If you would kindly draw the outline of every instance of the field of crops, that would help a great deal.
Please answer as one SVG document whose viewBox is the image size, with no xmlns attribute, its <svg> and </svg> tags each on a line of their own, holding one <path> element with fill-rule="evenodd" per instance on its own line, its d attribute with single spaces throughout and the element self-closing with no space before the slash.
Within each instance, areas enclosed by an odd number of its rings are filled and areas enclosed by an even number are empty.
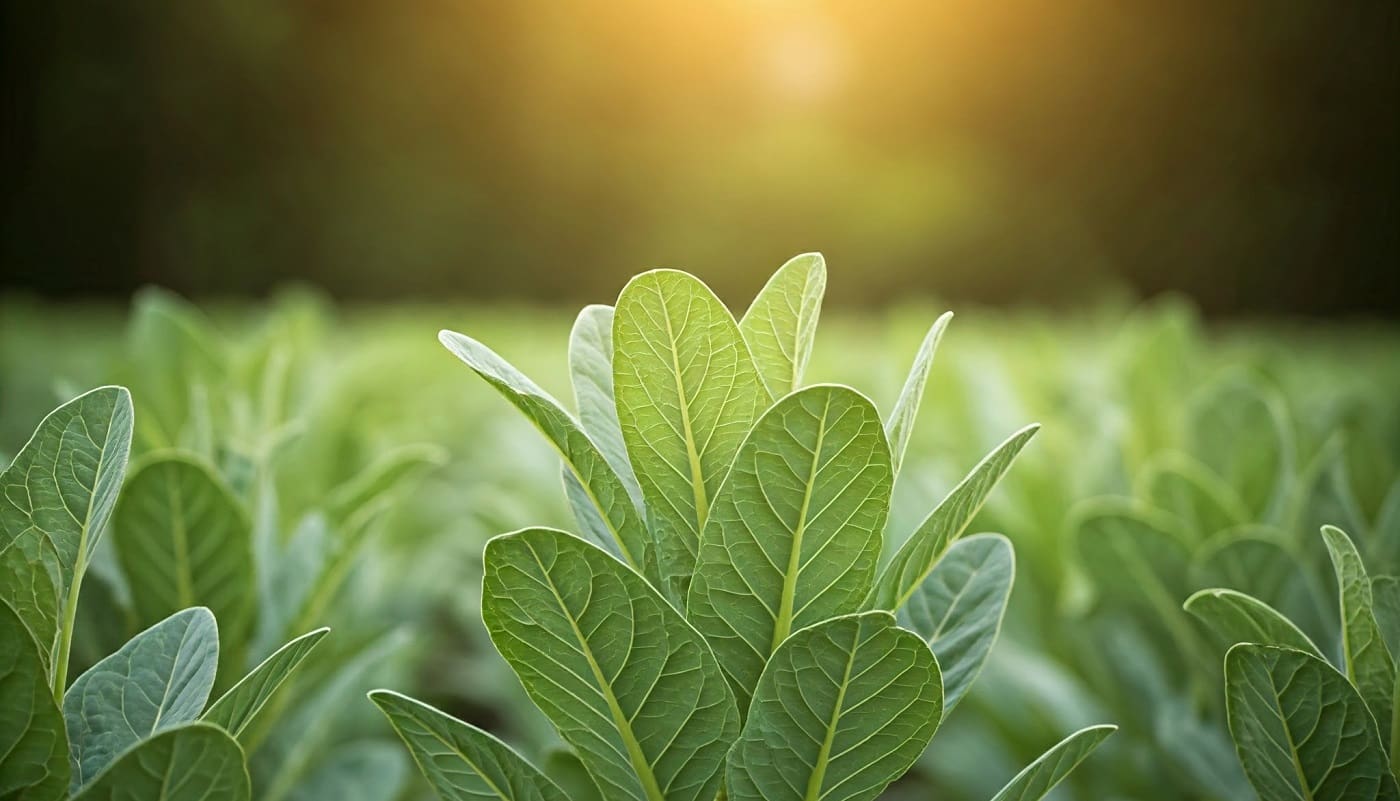
<svg viewBox="0 0 1400 801">
<path fill-rule="evenodd" d="M 939 340 L 944 308 L 824 312 L 799 382 L 810 330 L 801 292 L 776 304 L 768 352 L 749 327 L 746 349 L 723 346 L 719 321 L 691 357 L 742 376 L 750 348 L 759 367 L 754 411 L 731 426 L 735 378 L 707 436 L 692 436 L 691 465 L 709 471 L 708 456 L 723 439 L 732 487 L 671 475 L 649 339 L 671 315 L 687 322 L 701 300 L 619 319 L 527 306 L 335 306 L 309 292 L 287 292 L 260 304 L 194 306 L 157 289 L 139 295 L 130 308 L 57 306 L 11 297 L 0 305 L 0 799 L 125 798 L 111 788 L 176 765 L 210 794 L 137 797 L 246 799 L 214 782 L 246 755 L 252 797 L 264 801 L 433 798 L 1029 800 L 1395 798 L 1392 765 L 1400 764 L 1400 328 L 1377 325 L 1265 321 L 1206 325 L 1186 302 L 1111 300 L 1060 313 L 960 307 Z M 781 517 L 789 500 L 774 475 L 806 429 L 782 416 L 848 404 L 849 445 L 831 454 L 831 473 L 865 448 L 849 478 L 816 469 L 789 528 L 795 567 L 809 503 L 827 478 L 842 524 L 825 534 L 833 545 L 809 556 L 821 588 L 794 567 L 770 604 L 746 571 L 778 535 L 754 522 L 757 504 Z M 573 633 L 612 660 L 593 671 L 632 710 L 609 723 L 543 661 L 565 670 L 521 555 L 554 549 L 560 568 L 593 572 L 553 595 L 562 608 L 570 591 L 617 606 Z M 124 473 L 69 442 L 75 424 L 50 410 L 98 386 L 130 388 L 130 460 Z M 910 641 L 941 677 L 933 694 L 894 678 L 868 693 L 874 702 L 841 705 Z M 199 699 L 158 699 L 144 729 L 119 682 L 205 687 Z M 87 508 L 77 555 L 41 521 L 44 498 Z M 841 636 L 855 626 L 842 693 L 833 702 L 815 677 Z M 124 394 L 108 389 L 64 409 L 122 426 Z M 811 760 L 788 691 L 831 733 Z M 493 350 L 582 420 L 548 409 L 482 346 Z M 530 763 L 399 695 L 418 699 L 502 739 Z M 554 527 L 585 537 L 541 533 L 495 541 L 483 572 L 486 541 L 526 527 Z M 742 647 L 761 608 L 758 637 L 773 641 L 755 664 Z M 1026 766 L 1076 731 L 1070 743 L 997 795 Z M 696 548 L 679 549 L 677 520 L 690 514 Z M 46 713 L 68 739 L 40 737 Z"/>
</svg>

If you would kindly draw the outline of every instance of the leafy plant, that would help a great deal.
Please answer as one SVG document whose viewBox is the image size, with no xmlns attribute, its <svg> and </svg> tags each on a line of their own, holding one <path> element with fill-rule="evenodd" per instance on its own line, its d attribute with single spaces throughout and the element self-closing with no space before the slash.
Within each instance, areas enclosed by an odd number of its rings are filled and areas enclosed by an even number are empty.
<svg viewBox="0 0 1400 801">
<path fill-rule="evenodd" d="M 657 270 L 635 277 L 612 307 L 590 306 L 581 313 L 570 340 L 570 365 L 579 412 L 575 415 L 494 352 L 465 335 L 444 331 L 441 342 L 529 418 L 564 459 L 564 486 L 582 536 L 538 527 L 496 537 L 486 546 L 482 614 L 492 640 L 534 702 L 554 724 L 592 785 L 583 792 L 611 799 L 872 799 L 913 765 L 982 665 L 1001 623 L 1011 584 L 1012 548 L 1001 536 L 963 537 L 972 519 L 1037 427 L 1018 431 L 981 462 L 896 548 L 885 531 L 893 486 L 946 316 L 930 332 L 892 414 L 884 420 L 865 396 L 841 385 L 803 385 L 825 283 L 825 262 L 813 253 L 785 263 L 738 322 L 703 283 L 682 271 Z M 493 795 L 506 800 L 568 798 L 558 784 L 487 732 L 392 692 L 377 691 L 370 696 L 384 712 L 441 798 Z M 1112 730 L 1100 727 L 1073 735 L 1011 782 L 998 798 L 1039 799 Z"/>
</svg>

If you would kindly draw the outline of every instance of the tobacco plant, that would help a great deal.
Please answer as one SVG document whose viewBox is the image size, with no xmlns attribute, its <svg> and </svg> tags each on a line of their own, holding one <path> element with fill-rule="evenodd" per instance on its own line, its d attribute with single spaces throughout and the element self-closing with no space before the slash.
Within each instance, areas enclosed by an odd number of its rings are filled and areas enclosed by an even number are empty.
<svg viewBox="0 0 1400 801">
<path fill-rule="evenodd" d="M 530 419 L 562 456 L 564 490 L 576 517 L 579 534 L 535 527 L 496 537 L 485 546 L 482 615 L 492 640 L 534 703 L 552 722 L 582 769 L 545 774 L 491 734 L 389 690 L 370 694 L 405 741 L 426 778 L 444 800 L 477 797 L 542 800 L 595 797 L 655 801 L 874 799 L 913 764 L 977 675 L 1000 628 L 1013 574 L 1013 548 L 1001 535 L 963 536 L 981 505 L 1037 428 L 1020 429 L 986 457 L 911 533 L 885 531 L 891 494 L 948 314 L 932 326 L 892 412 L 883 417 L 863 394 L 838 384 L 803 385 L 826 281 L 824 261 L 813 253 L 785 263 L 738 321 L 702 282 L 683 272 L 657 269 L 632 279 L 613 306 L 588 306 L 570 336 L 570 368 L 577 405 L 575 415 L 487 347 L 460 333 L 442 332 L 441 342 Z M 1039 799 L 1113 731 L 1098 725 L 1072 735 L 1012 780 L 996 799 Z"/>
</svg>

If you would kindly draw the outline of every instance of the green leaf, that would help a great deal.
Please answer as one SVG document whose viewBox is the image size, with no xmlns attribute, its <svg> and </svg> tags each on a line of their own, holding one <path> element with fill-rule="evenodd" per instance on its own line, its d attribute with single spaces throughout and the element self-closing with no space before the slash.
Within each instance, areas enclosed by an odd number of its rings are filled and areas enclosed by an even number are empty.
<svg viewBox="0 0 1400 801">
<path fill-rule="evenodd" d="M 1193 399 L 1190 409 L 1190 451 L 1235 491 L 1256 522 L 1279 522 L 1291 493 L 1297 448 L 1286 408 L 1278 393 L 1256 378 L 1241 371 L 1228 375 Z"/>
<path fill-rule="evenodd" d="M 738 711 L 728 685 L 703 638 L 642 577 L 594 546 L 561 531 L 529 529 L 491 539 L 486 546 L 482 615 L 495 646 L 516 673 L 529 696 L 574 748 L 607 799 L 658 801 L 710 801 L 717 793 L 725 753 L 738 731 Z"/>
<path fill-rule="evenodd" d="M 338 746 L 327 757 L 322 759 L 311 773 L 297 785 L 288 796 L 288 801 L 393 801 L 401 797 L 401 791 L 409 772 L 408 761 L 397 743 L 376 739 L 369 739 Z"/>
<path fill-rule="evenodd" d="M 218 634 L 215 619 L 207 608 L 198 607 L 179 612 L 134 637 L 122 649 L 93 666 L 76 680 L 63 699 L 63 711 L 69 738 L 73 770 L 70 786 L 75 793 L 126 750 L 155 733 L 199 718 L 213 685 L 218 657 Z"/>
<path fill-rule="evenodd" d="M 835 616 L 859 611 L 874 582 L 892 484 L 889 454 L 877 410 L 869 401 L 850 388 L 822 384 L 786 395 L 759 419 L 738 453 L 733 469 L 720 488 L 704 530 L 687 607 L 690 620 L 707 639 L 732 682 L 742 711 L 770 655 L 792 631 Z"/>
<path fill-rule="evenodd" d="M 880 576 L 871 600 L 874 607 L 892 611 L 899 609 L 925 579 L 948 547 L 962 535 L 996 484 L 1008 469 L 1018 454 L 1039 428 L 1039 424 L 1032 424 L 1015 433 L 987 456 L 944 498 L 900 548 Z"/>
<path fill-rule="evenodd" d="M 198 458 L 178 453 L 167 453 L 139 462 L 129 477 L 113 514 L 112 537 L 127 581 L 138 626 L 148 626 L 183 609 L 198 605 L 208 607 L 220 623 L 222 664 L 230 674 L 244 665 L 242 652 L 253 628 L 257 599 L 249 515 L 220 478 Z"/>
<path fill-rule="evenodd" d="M 1396 674 L 1395 663 L 1387 649 L 1374 614 L 1370 580 L 1360 557 L 1350 539 L 1344 532 L 1332 526 L 1323 526 L 1322 534 L 1333 563 L 1339 589 L 1343 651 L 1346 673 L 1376 718 L 1382 742 L 1390 745 Z"/>
<path fill-rule="evenodd" d="M 472 799 L 490 798 L 502 801 L 568 801 L 562 791 L 533 766 L 508 746 L 486 732 L 418 701 L 388 690 L 376 690 L 368 696 L 379 707 L 410 751 L 421 772 L 440 798 L 446 801 L 468 801 Z"/>
<path fill-rule="evenodd" d="M 1282 531 L 1263 526 L 1244 526 L 1219 533 L 1194 551 L 1189 573 L 1191 588 L 1225 587 L 1245 592 L 1277 610 L 1317 642 L 1331 644 L 1336 627 L 1326 610 L 1330 605 L 1311 566 L 1304 563 L 1287 542 Z"/>
<path fill-rule="evenodd" d="M 221 727 L 237 738 L 277 690 L 283 684 L 328 632 L 330 628 L 321 628 L 298 637 L 287 643 L 262 662 L 222 696 L 203 714 L 203 720 Z"/>
<path fill-rule="evenodd" d="M 1014 550 L 1009 540 L 999 534 L 977 534 L 954 543 L 916 590 L 899 614 L 900 622 L 924 638 L 937 658 L 942 675 L 945 717 L 968 691 L 991 651 L 1001 627 L 1014 578 Z"/>
<path fill-rule="evenodd" d="M 1203 464 L 1183 454 L 1169 452 L 1152 461 L 1140 476 L 1138 495 L 1147 499 L 1155 506 L 1177 516 L 1191 535 L 1192 541 L 1199 542 L 1219 531 L 1244 524 L 1250 520 L 1251 513 L 1230 486 Z"/>
<path fill-rule="evenodd" d="M 1113 725 L 1098 725 L 1084 728 L 1072 734 L 1053 747 L 1022 771 L 994 796 L 993 801 L 1037 801 L 1045 796 L 1056 786 L 1118 728 Z"/>
<path fill-rule="evenodd" d="M 8 603 L 0 602 L 0 798 L 9 801 L 53 801 L 66 797 L 70 772 L 67 739 L 62 715 L 52 693 L 36 644 Z"/>
<path fill-rule="evenodd" d="M 435 445 L 411 444 L 391 449 L 379 456 L 359 473 L 333 491 L 325 504 L 326 515 L 333 521 L 340 524 L 348 523 L 374 503 L 403 485 L 429 467 L 440 465 L 445 462 L 444 450 Z"/>
<path fill-rule="evenodd" d="M 571 331 L 569 343 L 569 369 L 581 426 L 623 482 L 635 503 L 642 503 L 641 491 L 631 466 L 623 440 L 613 389 L 613 346 L 612 333 L 614 310 L 610 305 L 591 304 L 581 310 Z"/>
<path fill-rule="evenodd" d="M 443 330 L 438 337 L 445 346 L 521 411 L 552 443 L 600 513 L 610 535 L 609 539 L 595 543 L 620 556 L 631 566 L 652 576 L 650 535 L 622 480 L 593 441 L 551 396 L 491 350 L 465 335 Z"/>
<path fill-rule="evenodd" d="M 614 389 L 623 439 L 642 490 L 658 552 L 663 590 L 682 600 L 694 567 L 700 538 L 713 499 L 751 425 L 768 402 L 767 393 L 733 317 L 708 288 L 695 277 L 675 270 L 655 270 L 633 278 L 621 292 L 614 317 Z"/>
<path fill-rule="evenodd" d="M 822 299 L 826 286 L 825 258 L 819 253 L 808 253 L 791 258 L 769 279 L 739 323 L 740 330 L 770 397 L 777 399 L 799 388 L 812 351 Z"/>
<path fill-rule="evenodd" d="M 1253 644 L 1239 644 L 1230 649 L 1225 660 L 1227 718 L 1238 754 L 1249 780 L 1263 800 L 1301 799 L 1305 801 L 1347 801 L 1351 799 L 1394 799 L 1398 796 L 1373 719 L 1364 701 L 1343 675 L 1322 660 L 1296 650 Z"/>
<path fill-rule="evenodd" d="M 1378 626 L 1389 651 L 1394 659 L 1400 652 L 1400 577 L 1386 575 L 1374 577 L 1371 582 L 1374 611 Z"/>
<path fill-rule="evenodd" d="M 1267 604 L 1251 596 L 1229 589 L 1218 588 L 1202 590 L 1194 594 L 1183 603 L 1183 608 L 1212 629 L 1229 645 L 1245 642 L 1285 647 L 1309 653 L 1321 659 L 1326 659 L 1319 648 L 1291 621 Z"/>
<path fill-rule="evenodd" d="M 9 604 L 39 648 L 39 656 L 57 696 L 66 683 L 68 654 L 81 579 L 117 498 L 130 447 L 133 415 L 130 396 L 124 387 L 103 387 L 79 396 L 50 413 L 0 477 L 0 600 Z"/>
<path fill-rule="evenodd" d="M 249 801 L 250 784 L 242 750 L 226 732 L 212 725 L 193 723 L 167 730 L 126 751 L 84 790 L 74 797 L 74 801 Z"/>
<path fill-rule="evenodd" d="M 924 750 L 942 718 L 942 689 L 937 659 L 918 635 L 897 627 L 892 613 L 877 611 L 831 619 L 795 633 L 776 651 L 758 683 L 745 727 L 730 755 L 726 779 L 731 801 L 816 801 L 832 798 L 855 801 L 874 799 L 890 782 L 904 774 Z"/>
<path fill-rule="evenodd" d="M 926 335 L 918 351 L 905 383 L 886 423 L 886 432 L 890 443 L 894 471 L 898 473 L 909 443 L 937 348 L 953 316 L 953 312 L 946 312 L 937 319 Z"/>
<path fill-rule="evenodd" d="M 566 747 L 559 747 L 548 750 L 544 758 L 542 768 L 547 777 L 560 787 L 569 801 L 606 801 L 599 792 L 596 785 L 581 761 L 575 753 Z"/>
</svg>

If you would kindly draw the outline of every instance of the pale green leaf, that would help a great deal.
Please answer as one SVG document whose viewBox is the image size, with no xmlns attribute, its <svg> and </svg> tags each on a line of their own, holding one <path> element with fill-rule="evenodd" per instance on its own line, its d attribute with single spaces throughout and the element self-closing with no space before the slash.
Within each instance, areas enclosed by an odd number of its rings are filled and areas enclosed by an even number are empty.
<svg viewBox="0 0 1400 801">
<path fill-rule="evenodd" d="M 1098 725 L 1084 728 L 1068 736 L 1024 769 L 993 797 L 992 801 L 1040 801 L 1118 728 L 1113 725 Z"/>
<path fill-rule="evenodd" d="M 1143 471 L 1138 481 L 1138 494 L 1157 507 L 1173 514 L 1183 522 L 1183 526 L 1193 542 L 1200 542 L 1220 531 L 1247 523 L 1251 518 L 1251 513 L 1229 485 L 1211 470 L 1196 460 L 1183 454 L 1169 452 L 1154 459 Z"/>
<path fill-rule="evenodd" d="M 1343 651 L 1346 673 L 1376 718 L 1382 742 L 1389 746 L 1396 681 L 1396 665 L 1387 648 L 1373 611 L 1371 583 L 1360 557 L 1349 537 L 1334 526 L 1323 526 L 1322 534 L 1333 563 L 1339 589 Z"/>
<path fill-rule="evenodd" d="M 1278 393 L 1258 379 L 1242 371 L 1228 375 L 1193 398 L 1190 408 L 1190 451 L 1236 492 L 1254 521 L 1278 523 L 1283 514 L 1292 490 L 1297 447 L 1284 404 Z"/>
<path fill-rule="evenodd" d="M 1192 588 L 1223 587 L 1244 592 L 1276 609 L 1316 642 L 1330 645 L 1336 630 L 1319 578 L 1297 554 L 1284 532 L 1270 527 L 1249 525 L 1226 530 L 1211 538 L 1193 552 L 1189 575 Z"/>
<path fill-rule="evenodd" d="M 740 449 L 733 468 L 717 495 L 702 535 L 700 554 L 686 605 L 690 620 L 708 641 L 731 679 L 743 711 L 767 660 L 792 631 L 835 616 L 859 611 L 875 577 L 892 482 L 889 454 L 878 413 L 868 400 L 849 388 L 821 384 L 786 395 L 760 418 Z"/>
<path fill-rule="evenodd" d="M 1374 612 L 1380 632 L 1393 659 L 1400 656 L 1400 577 L 1384 575 L 1374 577 L 1371 583 Z"/>
<path fill-rule="evenodd" d="M 1355 799 L 1396 799 L 1397 793 L 1373 719 L 1364 701 L 1343 675 L 1321 659 L 1296 650 L 1253 644 L 1239 644 L 1230 649 L 1225 660 L 1227 719 L 1244 771 L 1261 798 L 1270 801 L 1351 801 Z"/>
<path fill-rule="evenodd" d="M 201 719 L 223 728 L 236 738 L 240 737 L 247 726 L 277 690 L 284 683 L 328 632 L 329 628 L 321 628 L 298 637 L 284 645 L 261 663 L 209 707 Z"/>
<path fill-rule="evenodd" d="M 342 524 L 352 521 L 356 516 L 427 469 L 445 463 L 445 453 L 440 447 L 424 444 L 412 444 L 393 448 L 380 455 L 360 472 L 333 491 L 325 504 L 325 512 L 332 521 Z"/>
<path fill-rule="evenodd" d="M 465 335 L 443 330 L 438 337 L 445 346 L 521 411 L 552 443 L 600 513 L 611 536 L 598 544 L 613 553 L 618 554 L 632 567 L 653 577 L 651 539 L 644 522 L 621 479 L 594 442 L 564 408 L 546 392 L 491 350 Z"/>
<path fill-rule="evenodd" d="M 930 741 L 942 718 L 942 689 L 937 660 L 918 635 L 897 627 L 892 613 L 877 611 L 836 618 L 796 632 L 776 651 L 758 683 L 745 727 L 729 757 L 727 787 L 731 801 L 870 801 L 910 768 Z"/>
<path fill-rule="evenodd" d="M 999 534 L 978 534 L 955 542 L 938 562 L 931 573 L 919 586 L 899 614 L 900 622 L 924 638 L 937 658 L 942 675 L 945 717 L 970 688 L 991 651 L 1000 630 L 1014 579 L 1014 550 L 1009 540 Z"/>
<path fill-rule="evenodd" d="M 530 529 L 495 538 L 486 545 L 482 615 L 496 648 L 513 668 L 528 694 L 578 754 L 606 798 L 622 801 L 710 801 L 717 793 L 724 754 L 737 733 L 739 716 L 731 691 L 704 639 L 640 576 L 595 546 L 561 531 Z"/>
<path fill-rule="evenodd" d="M 595 444 L 627 488 L 630 495 L 637 504 L 642 502 L 641 492 L 632 469 L 623 440 L 613 389 L 613 329 L 614 309 L 609 305 L 591 304 L 581 310 L 571 331 L 569 343 L 569 369 L 581 426 Z"/>
<path fill-rule="evenodd" d="M 624 442 L 647 505 L 665 591 L 682 600 L 694 567 L 700 538 L 713 499 L 751 425 L 768 402 L 767 393 L 732 315 L 706 286 L 693 276 L 675 270 L 655 270 L 636 277 L 621 292 L 614 317 L 614 389 Z"/>
<path fill-rule="evenodd" d="M 739 323 L 741 332 L 770 397 L 777 399 L 799 388 L 812 351 L 826 280 L 825 260 L 819 252 L 795 256 L 779 268 L 759 293 Z"/>
<path fill-rule="evenodd" d="M 881 574 L 871 598 L 874 607 L 892 611 L 900 608 L 928 575 L 948 547 L 962 535 L 997 483 L 1009 468 L 1015 458 L 1040 427 L 1033 423 L 1015 433 L 988 455 L 943 499 L 900 548 Z"/>
<path fill-rule="evenodd" d="M 1309 653 L 1321 659 L 1326 658 L 1319 648 L 1292 622 L 1267 604 L 1251 596 L 1229 589 L 1218 588 L 1198 591 L 1185 601 L 1183 608 L 1212 629 L 1229 645 L 1245 642 L 1286 647 Z"/>
<path fill-rule="evenodd" d="M 62 715 L 56 703 L 36 644 L 8 603 L 0 601 L 0 798 L 9 801 L 55 801 L 66 797 L 70 775 L 68 744 Z"/>
<path fill-rule="evenodd" d="M 126 751 L 84 790 L 74 797 L 74 801 L 249 801 L 250 784 L 242 750 L 226 732 L 212 725 L 193 723 L 164 731 Z"/>
<path fill-rule="evenodd" d="M 50 413 L 0 477 L 0 600 L 10 605 L 36 644 L 51 685 L 61 691 L 66 675 L 68 643 L 81 579 L 117 498 L 130 447 L 133 415 L 130 396 L 124 387 L 103 387 L 79 396 Z"/>
<path fill-rule="evenodd" d="M 938 318 L 923 339 L 902 389 L 886 423 L 886 431 L 890 444 L 894 471 L 898 473 L 908 446 L 938 346 L 953 316 L 953 312 L 946 312 Z"/>
<path fill-rule="evenodd" d="M 443 801 L 470 801 L 474 799 L 497 799 L 501 801 L 568 801 L 562 790 L 508 746 L 490 734 L 418 701 L 387 690 L 376 690 L 368 696 L 381 710 L 407 746 L 424 777 Z"/>
<path fill-rule="evenodd" d="M 86 784 L 125 751 L 155 733 L 198 718 L 204 708 L 214 681 L 218 655 L 218 634 L 215 619 L 207 608 L 197 607 L 176 614 L 137 635 L 118 651 L 79 676 L 63 698 L 63 711 L 69 738 L 73 770 L 70 784 L 73 792 Z"/>
</svg>

